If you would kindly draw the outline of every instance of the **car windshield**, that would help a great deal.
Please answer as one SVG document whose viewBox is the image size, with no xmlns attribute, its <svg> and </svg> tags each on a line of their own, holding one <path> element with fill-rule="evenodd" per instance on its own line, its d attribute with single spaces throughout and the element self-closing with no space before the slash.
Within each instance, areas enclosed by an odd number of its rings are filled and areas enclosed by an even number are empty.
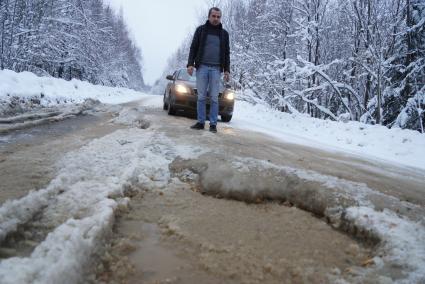
<svg viewBox="0 0 425 284">
<path fill-rule="evenodd" d="M 196 82 L 196 72 L 195 69 L 193 73 L 191 77 L 186 70 L 181 70 L 179 73 L 179 74 L 177 79 L 180 80 L 185 81 Z"/>
</svg>

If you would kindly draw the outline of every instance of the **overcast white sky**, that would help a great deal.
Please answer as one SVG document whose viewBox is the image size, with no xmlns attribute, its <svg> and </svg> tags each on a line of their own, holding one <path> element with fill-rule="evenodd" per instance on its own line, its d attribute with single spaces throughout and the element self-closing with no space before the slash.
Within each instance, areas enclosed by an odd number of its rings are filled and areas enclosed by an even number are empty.
<svg viewBox="0 0 425 284">
<path fill-rule="evenodd" d="M 117 11 L 122 7 L 126 21 L 132 34 L 135 38 L 136 42 L 141 48 L 144 60 L 144 68 L 143 73 L 146 84 L 153 84 L 155 80 L 160 77 L 165 67 L 166 61 L 182 42 L 185 37 L 198 23 L 197 21 L 199 12 L 198 11 L 205 1 L 202 0 L 108 0 Z"/>
</svg>

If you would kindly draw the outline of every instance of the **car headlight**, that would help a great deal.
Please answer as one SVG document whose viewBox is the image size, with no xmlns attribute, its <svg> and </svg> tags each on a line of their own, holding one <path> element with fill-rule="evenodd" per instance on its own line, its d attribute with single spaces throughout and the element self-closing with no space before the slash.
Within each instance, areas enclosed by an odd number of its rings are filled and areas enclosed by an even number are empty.
<svg viewBox="0 0 425 284">
<path fill-rule="evenodd" d="M 225 98 L 228 100 L 234 100 L 235 94 L 232 92 L 227 93 L 225 94 Z"/>
<path fill-rule="evenodd" d="M 175 87 L 175 91 L 178 93 L 187 93 L 191 92 L 188 90 L 190 89 L 183 85 L 176 85 Z"/>
</svg>

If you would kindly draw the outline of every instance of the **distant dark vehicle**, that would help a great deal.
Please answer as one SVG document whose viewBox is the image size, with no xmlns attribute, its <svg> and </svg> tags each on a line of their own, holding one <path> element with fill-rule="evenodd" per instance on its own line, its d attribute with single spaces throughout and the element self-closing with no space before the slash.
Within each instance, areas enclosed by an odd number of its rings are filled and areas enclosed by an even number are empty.
<svg viewBox="0 0 425 284">
<path fill-rule="evenodd" d="M 197 100 L 196 77 L 195 70 L 192 76 L 187 73 L 187 69 L 179 69 L 174 72 L 173 75 L 168 75 L 166 78 L 171 81 L 167 85 L 164 94 L 163 103 L 164 101 L 163 109 L 168 111 L 168 115 L 174 115 L 180 110 L 195 116 L 197 112 Z M 230 87 L 221 80 L 221 83 L 219 97 L 219 114 L 223 122 L 229 122 L 232 118 L 234 107 L 235 92 Z M 209 96 L 207 95 L 206 107 L 207 109 L 207 115 L 209 114 L 210 102 Z"/>
</svg>

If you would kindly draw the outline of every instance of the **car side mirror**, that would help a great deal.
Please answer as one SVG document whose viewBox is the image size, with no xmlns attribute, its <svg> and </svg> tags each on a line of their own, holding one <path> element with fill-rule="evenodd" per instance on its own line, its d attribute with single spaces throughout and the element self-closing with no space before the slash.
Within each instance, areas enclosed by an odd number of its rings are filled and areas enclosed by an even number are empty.
<svg viewBox="0 0 425 284">
<path fill-rule="evenodd" d="M 166 79 L 169 80 L 173 81 L 174 79 L 172 75 L 168 75 L 167 74 Z"/>
</svg>

